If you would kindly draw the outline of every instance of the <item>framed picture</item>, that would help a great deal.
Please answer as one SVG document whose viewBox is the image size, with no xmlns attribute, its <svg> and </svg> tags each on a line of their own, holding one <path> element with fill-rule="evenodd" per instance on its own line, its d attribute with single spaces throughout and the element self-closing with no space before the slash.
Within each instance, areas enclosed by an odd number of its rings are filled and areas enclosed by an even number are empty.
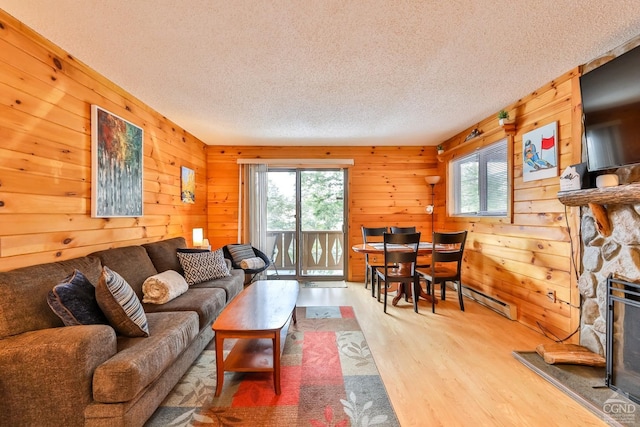
<svg viewBox="0 0 640 427">
<path fill-rule="evenodd" d="M 523 181 L 530 181 L 554 177 L 558 176 L 558 139 L 557 122 L 554 122 L 538 128 L 523 135 Z"/>
<path fill-rule="evenodd" d="M 182 166 L 181 169 L 181 199 L 183 203 L 187 203 L 191 204 L 195 203 L 195 173 L 192 169 Z"/>
<path fill-rule="evenodd" d="M 92 202 L 92 217 L 135 217 L 143 215 L 143 129 L 114 114 L 107 111 L 96 105 L 91 105 L 91 112 Z"/>
</svg>

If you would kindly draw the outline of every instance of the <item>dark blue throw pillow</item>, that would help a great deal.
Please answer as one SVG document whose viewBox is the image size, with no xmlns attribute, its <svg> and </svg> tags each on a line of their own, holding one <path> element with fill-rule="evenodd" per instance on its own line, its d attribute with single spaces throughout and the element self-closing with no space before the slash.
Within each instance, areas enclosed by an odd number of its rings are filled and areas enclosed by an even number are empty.
<svg viewBox="0 0 640 427">
<path fill-rule="evenodd" d="M 56 315 L 58 315 L 66 326 L 86 325 L 95 324 L 109 324 L 108 320 L 100 308 L 96 300 L 95 288 L 87 278 L 78 270 L 74 270 L 72 274 L 64 279 L 51 290 L 48 294 L 47 302 Z"/>
</svg>

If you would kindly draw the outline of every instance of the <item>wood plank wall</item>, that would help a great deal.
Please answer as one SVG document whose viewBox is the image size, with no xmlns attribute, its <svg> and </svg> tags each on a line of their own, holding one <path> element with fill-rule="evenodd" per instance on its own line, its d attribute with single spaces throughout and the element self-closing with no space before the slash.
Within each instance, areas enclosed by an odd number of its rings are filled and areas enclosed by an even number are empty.
<svg viewBox="0 0 640 427">
<path fill-rule="evenodd" d="M 206 226 L 206 164 L 204 144 L 134 97 L 5 13 L 0 10 L 0 270 L 71 258 L 106 248 L 148 242 L 175 236 L 185 236 L 190 240 L 191 228 Z M 90 104 L 96 104 L 144 128 L 144 216 L 136 218 L 91 219 Z M 184 205 L 180 198 L 180 166 L 186 166 L 195 170 L 197 179 L 196 204 Z"/>
<path fill-rule="evenodd" d="M 444 142 L 447 149 L 444 163 L 437 160 L 434 147 L 257 147 L 211 146 L 205 148 L 203 143 L 97 73 L 0 10 L 0 270 L 75 257 L 106 248 L 146 242 L 182 235 L 189 240 L 192 227 L 204 227 L 214 247 L 238 240 L 238 158 L 354 158 L 355 164 L 349 171 L 349 201 L 348 246 L 361 242 L 360 225 L 416 225 L 425 233 L 430 233 L 430 216 L 423 212 L 430 199 L 430 192 L 422 177 L 434 174 L 445 175 L 446 160 L 472 147 L 463 142 L 471 128 Z M 475 220 L 446 218 L 445 194 L 446 180 L 436 186 L 436 229 L 469 229 L 464 276 L 465 283 L 518 306 L 518 320 L 538 330 L 539 323 L 560 337 L 569 334 L 578 324 L 579 311 L 566 304 L 578 305 L 579 298 L 571 262 L 570 233 L 573 237 L 575 255 L 579 254 L 576 226 L 576 208 L 569 209 L 570 230 L 565 223 L 565 210 L 555 197 L 559 187 L 557 178 L 523 183 L 522 178 L 522 134 L 555 120 L 559 121 L 560 145 L 560 169 L 580 161 L 579 93 L 577 68 L 508 107 L 518 126 L 512 139 L 514 168 L 512 215 L 506 220 Z M 97 104 L 145 128 L 144 215 L 139 218 L 93 219 L 90 215 L 90 104 Z M 180 202 L 180 165 L 196 170 L 197 184 L 196 205 L 185 205 Z M 488 143 L 501 135 L 493 115 L 476 125 L 484 134 L 474 144 Z M 363 258 L 347 249 L 349 280 L 363 280 Z M 551 303 L 546 297 L 546 289 L 554 289 L 561 302 Z"/>
<path fill-rule="evenodd" d="M 238 159 L 258 158 L 269 159 L 354 159 L 354 164 L 348 171 L 348 221 L 346 251 L 348 258 L 348 280 L 364 280 L 364 260 L 362 255 L 353 253 L 349 248 L 354 244 L 362 243 L 361 226 L 415 226 L 423 233 L 431 234 L 431 216 L 426 214 L 425 207 L 431 203 L 431 191 L 423 179 L 426 175 L 444 174 L 444 163 L 437 161 L 435 147 L 398 146 L 373 147 L 321 146 L 208 146 L 207 152 L 208 188 L 208 227 L 207 234 L 213 246 L 220 246 L 237 241 L 238 220 L 239 174 Z M 444 219 L 444 186 L 438 185 L 436 189 L 435 203 L 437 209 L 435 219 L 440 224 Z"/>
<path fill-rule="evenodd" d="M 555 198 L 560 185 L 558 178 L 527 182 L 522 181 L 522 135 L 538 127 L 558 120 L 559 137 L 560 171 L 581 160 L 580 127 L 579 69 L 574 69 L 507 108 L 516 120 L 516 131 L 510 136 L 500 128 L 496 116 L 487 118 L 443 143 L 447 151 L 439 160 L 432 147 L 288 147 L 207 146 L 208 191 L 208 235 L 215 247 L 237 241 L 239 176 L 237 158 L 354 158 L 355 164 L 349 171 L 349 199 L 348 246 L 362 241 L 360 226 L 417 225 L 422 232 L 430 234 L 430 216 L 424 213 L 424 207 L 430 203 L 430 191 L 424 182 L 423 176 L 438 174 L 445 178 L 436 188 L 435 229 L 452 230 L 468 229 L 469 233 L 462 280 L 468 285 L 517 307 L 519 321 L 539 331 L 543 329 L 563 339 L 579 326 L 579 297 L 575 272 L 571 263 L 572 252 L 579 264 L 579 211 L 575 208 L 569 208 L 568 228 L 564 206 Z M 513 163 L 511 174 L 513 178 L 511 211 L 508 218 L 494 219 L 455 218 L 448 216 L 445 203 L 447 161 L 481 146 L 494 142 L 509 136 Z M 361 281 L 364 277 L 363 257 L 348 251 L 348 280 Z M 481 136 L 465 143 L 465 137 L 476 127 L 482 132 Z M 546 296 L 548 288 L 555 291 L 558 301 L 552 303 Z"/>
<path fill-rule="evenodd" d="M 513 166 L 511 170 L 513 177 L 511 216 L 502 219 L 447 218 L 446 224 L 452 229 L 467 229 L 469 233 L 465 254 L 463 282 L 487 294 L 517 306 L 519 321 L 537 330 L 542 327 L 563 339 L 579 326 L 579 309 L 570 307 L 580 305 L 576 274 L 571 261 L 572 254 L 579 266 L 579 209 L 568 208 L 568 228 L 564 207 L 556 197 L 559 187 L 559 177 L 524 182 L 522 176 L 523 134 L 554 121 L 558 121 L 559 145 L 559 174 L 568 166 L 581 161 L 581 112 L 579 86 L 579 69 L 576 68 L 506 108 L 515 120 L 516 130 L 510 137 Z M 496 117 L 492 116 L 444 142 L 446 160 L 468 153 L 476 147 L 494 142 L 505 136 Z M 484 134 L 465 144 L 464 139 L 475 126 Z M 550 288 L 560 301 L 552 302 L 545 296 Z"/>
</svg>

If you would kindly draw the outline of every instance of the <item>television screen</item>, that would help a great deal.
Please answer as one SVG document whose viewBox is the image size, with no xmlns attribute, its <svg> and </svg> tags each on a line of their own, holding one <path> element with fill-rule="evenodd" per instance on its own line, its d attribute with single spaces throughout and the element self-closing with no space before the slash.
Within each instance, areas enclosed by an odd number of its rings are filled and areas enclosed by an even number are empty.
<svg viewBox="0 0 640 427">
<path fill-rule="evenodd" d="M 588 163 L 589 171 L 605 170 L 631 164 L 640 163 L 640 46 L 581 76 L 580 81 Z"/>
</svg>

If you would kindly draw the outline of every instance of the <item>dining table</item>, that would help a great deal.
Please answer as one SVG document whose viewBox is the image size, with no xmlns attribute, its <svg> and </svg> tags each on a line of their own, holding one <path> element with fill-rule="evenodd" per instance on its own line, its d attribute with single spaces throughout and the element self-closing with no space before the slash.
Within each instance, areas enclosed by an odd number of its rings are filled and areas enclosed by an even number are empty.
<svg viewBox="0 0 640 427">
<path fill-rule="evenodd" d="M 384 243 L 380 242 L 371 242 L 367 243 L 357 244 L 352 246 L 352 250 L 357 253 L 373 255 L 380 255 L 384 256 Z M 411 289 L 405 289 L 404 284 L 399 284 L 397 295 L 392 299 L 392 305 L 396 306 L 401 297 L 405 295 L 405 299 L 411 297 Z M 433 246 L 432 242 L 420 242 L 418 248 L 418 256 L 423 256 L 430 255 L 433 250 Z M 387 244 L 387 251 L 407 251 L 411 250 L 410 246 L 399 244 Z M 420 286 L 420 292 L 419 296 L 430 302 L 431 302 L 432 295 L 427 294 Z M 402 271 L 411 268 L 410 264 L 401 264 L 397 267 Z M 434 248 L 438 251 L 445 251 L 451 248 L 447 247 L 449 246 L 441 245 Z M 372 297 L 373 295 L 374 287 L 372 283 Z M 437 304 L 437 299 L 434 299 L 434 303 Z"/>
</svg>

